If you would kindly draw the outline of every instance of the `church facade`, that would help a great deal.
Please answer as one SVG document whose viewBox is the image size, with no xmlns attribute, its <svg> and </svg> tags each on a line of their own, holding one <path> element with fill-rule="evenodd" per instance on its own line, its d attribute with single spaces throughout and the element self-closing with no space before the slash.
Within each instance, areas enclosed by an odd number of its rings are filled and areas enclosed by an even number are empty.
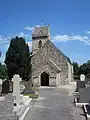
<svg viewBox="0 0 90 120">
<path fill-rule="evenodd" d="M 32 34 L 32 56 L 31 60 L 32 66 L 32 79 L 33 85 L 38 86 L 56 86 L 60 85 L 69 84 L 72 80 L 73 82 L 73 67 L 71 62 L 69 58 L 62 53 L 50 40 L 50 35 L 49 26 L 44 26 L 40 27 L 35 27 L 35 28 Z"/>
</svg>

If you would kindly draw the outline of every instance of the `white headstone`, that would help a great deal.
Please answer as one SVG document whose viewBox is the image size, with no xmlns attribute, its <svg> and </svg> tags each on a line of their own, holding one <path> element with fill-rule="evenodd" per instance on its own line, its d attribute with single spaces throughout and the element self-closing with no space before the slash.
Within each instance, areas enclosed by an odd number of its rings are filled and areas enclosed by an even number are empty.
<svg viewBox="0 0 90 120">
<path fill-rule="evenodd" d="M 86 75 L 82 74 L 80 76 L 80 81 L 85 81 L 85 76 Z"/>
<path fill-rule="evenodd" d="M 2 91 L 2 83 L 3 83 L 2 79 L 0 79 L 0 94 Z"/>
<path fill-rule="evenodd" d="M 0 85 L 2 85 L 2 79 L 0 79 Z"/>
<path fill-rule="evenodd" d="M 19 75 L 14 75 L 12 79 L 13 85 L 13 94 L 16 98 L 16 104 L 19 105 L 20 105 L 20 85 L 21 79 Z"/>
</svg>

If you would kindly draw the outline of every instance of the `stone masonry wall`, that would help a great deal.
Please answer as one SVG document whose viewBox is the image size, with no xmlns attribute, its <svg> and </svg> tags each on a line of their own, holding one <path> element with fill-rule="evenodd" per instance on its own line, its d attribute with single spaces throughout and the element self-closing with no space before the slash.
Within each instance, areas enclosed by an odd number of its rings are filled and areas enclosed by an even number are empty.
<svg viewBox="0 0 90 120">
<path fill-rule="evenodd" d="M 67 84 L 67 79 L 68 81 L 67 77 L 68 79 L 68 66 L 66 57 L 61 51 L 57 49 L 55 45 L 50 41 L 48 41 L 44 48 L 42 52 L 44 52 L 47 57 L 48 55 L 48 58 L 52 60 L 57 66 L 61 68 L 62 84 Z M 46 51 L 45 52 L 45 50 L 46 50 Z"/>
<path fill-rule="evenodd" d="M 44 46 L 40 48 L 37 52 L 32 58 L 32 72 L 33 76 L 37 76 L 39 75 L 39 71 L 42 71 L 43 68 L 41 68 L 48 64 L 47 61 L 48 60 L 44 60 L 45 58 L 44 56 L 46 56 L 46 58 L 51 59 L 61 70 L 60 73 L 60 78 L 61 84 L 68 84 L 68 62 L 67 57 L 53 44 L 50 40 L 46 40 L 48 41 L 44 44 Z M 51 71 L 54 71 L 54 74 L 57 74 L 57 71 L 53 70 Z M 52 67 L 49 69 L 53 69 L 52 66 L 49 65 L 49 67 Z"/>
<path fill-rule="evenodd" d="M 39 39 L 41 38 L 35 38 L 32 42 L 32 47 L 33 53 L 36 53 L 39 48 L 39 42 L 41 39 L 42 43 L 42 46 L 47 40 L 47 38 Z"/>
<path fill-rule="evenodd" d="M 54 80 L 50 79 L 51 78 L 55 77 L 53 78 L 57 77 L 56 76 L 56 71 L 53 67 L 49 65 L 47 61 L 49 61 L 45 59 L 43 55 L 41 58 L 41 54 L 40 56 L 37 56 L 39 57 L 35 59 L 35 57 L 33 61 L 33 59 L 32 58 L 33 63 L 34 67 L 33 65 L 32 71 L 33 83 L 36 85 L 40 86 L 41 84 L 40 77 L 41 73 L 46 72 L 49 74 L 49 84 L 51 86 L 55 86 L 56 85 L 55 81 L 56 83 L 55 78 Z M 37 61 L 35 62 L 34 60 L 35 60 Z M 37 63 L 39 64 L 34 64 Z M 36 59 L 37 59 L 38 60 L 36 60 Z"/>
<path fill-rule="evenodd" d="M 32 60 L 32 76 L 34 76 L 38 77 L 40 73 L 41 73 L 43 69 L 45 70 L 46 69 L 50 72 L 54 74 L 56 74 L 56 70 L 51 66 L 49 64 L 47 59 L 41 51 L 41 54 L 38 55 L 33 57 Z M 47 66 L 48 66 L 48 67 L 47 68 Z"/>
<path fill-rule="evenodd" d="M 66 56 L 60 51 L 56 48 L 52 42 L 48 40 L 42 48 L 38 50 L 38 51 L 34 57 L 33 56 L 32 61 L 33 69 L 36 68 L 36 74 L 37 72 L 41 67 L 42 66 L 44 66 L 46 64 L 45 61 L 42 60 L 44 59 L 43 56 L 47 56 L 49 60 L 50 58 L 57 66 L 61 68 L 61 74 L 62 84 L 67 84 L 68 78 L 67 80 L 68 76 L 68 66 Z M 38 66 L 39 64 L 39 68 Z"/>
</svg>

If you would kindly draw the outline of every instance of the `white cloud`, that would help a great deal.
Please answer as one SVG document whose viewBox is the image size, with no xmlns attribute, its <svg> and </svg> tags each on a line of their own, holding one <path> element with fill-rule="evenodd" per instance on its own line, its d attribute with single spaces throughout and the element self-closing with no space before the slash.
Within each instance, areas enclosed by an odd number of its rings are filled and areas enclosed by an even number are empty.
<svg viewBox="0 0 90 120">
<path fill-rule="evenodd" d="M 7 44 L 9 41 L 9 37 L 4 37 L 0 36 L 0 45 L 3 44 Z"/>
<path fill-rule="evenodd" d="M 85 45 L 90 45 L 90 40 L 88 36 L 75 35 L 73 34 L 71 35 L 57 35 L 52 37 L 52 41 L 57 42 L 62 42 L 73 41 L 77 41 L 75 40 L 83 42 Z"/>
<path fill-rule="evenodd" d="M 28 37 L 30 36 L 22 32 L 21 31 L 18 35 L 18 37 Z"/>
<path fill-rule="evenodd" d="M 16 36 L 25 38 L 26 42 L 31 40 L 33 38 L 31 36 L 22 32 L 20 33 Z"/>
<path fill-rule="evenodd" d="M 27 26 L 23 29 L 31 31 L 34 30 L 34 27 L 31 27 Z"/>
<path fill-rule="evenodd" d="M 41 27 L 38 25 L 34 26 L 37 27 Z"/>
<path fill-rule="evenodd" d="M 2 53 L 1 58 L 0 56 L 0 61 L 3 65 L 4 64 L 5 56 L 5 50 L 6 52 L 9 46 L 10 42 L 10 41 L 13 37 L 17 36 L 22 37 L 24 37 L 26 41 L 26 44 L 27 42 L 30 50 L 32 49 L 32 42 L 29 40 L 31 40 L 31 36 L 27 34 L 23 33 L 25 32 L 21 32 L 13 36 L 7 37 L 0 36 L 0 50 Z M 3 53 L 3 51 L 4 51 L 4 52 Z"/>
<path fill-rule="evenodd" d="M 34 27 L 39 27 L 41 26 L 37 25 L 32 27 L 28 26 L 24 27 L 25 30 L 33 31 L 34 29 Z"/>
<path fill-rule="evenodd" d="M 8 41 L 0 41 L 0 44 L 4 44 L 8 43 Z"/>
<path fill-rule="evenodd" d="M 0 62 L 3 64 L 6 64 L 4 63 L 5 59 L 5 55 L 3 54 L 1 54 Z"/>
<path fill-rule="evenodd" d="M 2 36 L 0 36 L 0 42 L 2 40 Z"/>
<path fill-rule="evenodd" d="M 0 36 L 0 45 L 2 45 L 2 44 L 8 47 L 11 39 L 16 36 L 20 37 L 24 37 L 26 41 L 29 40 L 31 40 L 31 36 L 27 34 L 23 33 L 25 32 L 21 32 L 19 33 L 15 34 L 17 35 L 11 36 L 6 37 Z"/>
<path fill-rule="evenodd" d="M 75 35 L 70 35 L 72 36 L 66 35 L 57 35 L 53 37 L 53 40 L 56 41 L 66 41 L 64 42 L 71 40 L 77 40 L 81 41 L 88 40 L 88 37 L 87 36 Z"/>
<path fill-rule="evenodd" d="M 89 34 L 90 34 L 90 31 L 87 31 L 84 33 Z"/>
<path fill-rule="evenodd" d="M 56 41 L 64 41 L 65 42 L 69 40 L 69 36 L 67 35 L 57 35 L 53 37 L 53 40 Z"/>
<path fill-rule="evenodd" d="M 89 40 L 83 43 L 86 45 L 90 45 L 90 41 Z"/>
<path fill-rule="evenodd" d="M 19 37 L 24 37 L 26 35 L 22 32 L 20 32 L 19 35 Z"/>
</svg>

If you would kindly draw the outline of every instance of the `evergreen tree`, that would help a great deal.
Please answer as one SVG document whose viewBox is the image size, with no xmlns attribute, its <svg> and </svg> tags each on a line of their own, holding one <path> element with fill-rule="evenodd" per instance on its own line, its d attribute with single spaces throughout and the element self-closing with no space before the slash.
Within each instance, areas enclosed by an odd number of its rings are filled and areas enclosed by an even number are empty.
<svg viewBox="0 0 90 120">
<path fill-rule="evenodd" d="M 2 65 L 0 62 L 0 79 L 4 79 L 7 78 L 7 69 L 5 65 Z"/>
<path fill-rule="evenodd" d="M 28 80 L 28 78 L 30 74 L 31 65 L 31 61 L 27 61 L 29 60 L 28 59 L 30 60 L 30 53 L 29 48 L 27 43 L 26 45 L 25 39 L 21 37 L 15 37 L 17 38 L 12 38 L 10 44 L 10 45 L 6 53 L 5 64 L 6 64 L 9 78 L 10 79 L 12 78 L 14 74 L 19 74 L 22 79 L 24 80 Z M 28 63 L 28 67 L 26 67 L 27 65 Z"/>
</svg>

